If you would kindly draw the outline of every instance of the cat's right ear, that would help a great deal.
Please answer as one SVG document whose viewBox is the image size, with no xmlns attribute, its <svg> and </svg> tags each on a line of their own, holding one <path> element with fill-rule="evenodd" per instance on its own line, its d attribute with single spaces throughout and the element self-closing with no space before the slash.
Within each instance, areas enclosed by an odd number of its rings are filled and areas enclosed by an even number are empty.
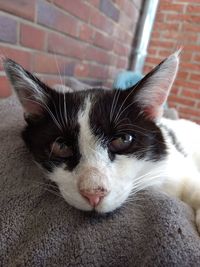
<svg viewBox="0 0 200 267">
<path fill-rule="evenodd" d="M 37 78 L 18 64 L 10 59 L 6 58 L 3 63 L 4 63 L 4 67 L 6 74 L 12 85 L 23 107 L 25 114 L 25 118 L 28 119 L 33 118 L 37 118 L 42 116 L 45 110 L 45 106 L 47 105 L 48 99 L 48 90 L 47 90 L 45 85 Z"/>
</svg>

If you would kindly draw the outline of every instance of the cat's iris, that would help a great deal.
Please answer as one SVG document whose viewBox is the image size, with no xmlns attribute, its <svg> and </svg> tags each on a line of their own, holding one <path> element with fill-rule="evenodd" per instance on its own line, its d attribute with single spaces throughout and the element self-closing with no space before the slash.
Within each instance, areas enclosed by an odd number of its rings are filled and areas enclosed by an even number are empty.
<svg viewBox="0 0 200 267">
<path fill-rule="evenodd" d="M 66 145 L 65 143 L 60 143 L 62 142 L 55 141 L 51 146 L 51 155 L 55 156 L 53 157 L 64 158 L 68 158 L 72 156 L 73 156 L 73 152 L 71 148 Z"/>
<path fill-rule="evenodd" d="M 127 149 L 128 149 L 130 145 L 131 145 L 133 140 L 133 136 L 128 134 L 126 134 L 121 136 L 120 136 L 114 139 L 110 142 L 108 146 L 110 151 L 114 153 L 122 152 Z"/>
</svg>

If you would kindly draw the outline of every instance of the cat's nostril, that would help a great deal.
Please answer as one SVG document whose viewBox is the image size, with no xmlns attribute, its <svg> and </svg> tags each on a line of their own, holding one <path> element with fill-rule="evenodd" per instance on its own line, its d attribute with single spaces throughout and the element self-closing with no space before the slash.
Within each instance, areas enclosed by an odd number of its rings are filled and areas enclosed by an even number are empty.
<svg viewBox="0 0 200 267">
<path fill-rule="evenodd" d="M 100 191 L 96 191 L 92 192 L 81 190 L 80 193 L 89 203 L 92 207 L 96 207 L 105 196 L 107 193 Z"/>
</svg>

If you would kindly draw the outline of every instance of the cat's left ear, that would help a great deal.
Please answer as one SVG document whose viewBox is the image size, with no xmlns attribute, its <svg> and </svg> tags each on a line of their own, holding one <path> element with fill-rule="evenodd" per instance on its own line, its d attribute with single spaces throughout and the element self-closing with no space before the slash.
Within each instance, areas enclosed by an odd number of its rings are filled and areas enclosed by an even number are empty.
<svg viewBox="0 0 200 267">
<path fill-rule="evenodd" d="M 163 106 L 166 101 L 173 83 L 175 79 L 178 69 L 179 63 L 179 59 L 180 49 L 178 51 L 171 55 L 163 61 L 157 66 L 140 81 L 132 90 L 134 90 L 134 101 L 138 104 L 141 109 L 150 119 L 157 120 L 162 116 Z"/>
<path fill-rule="evenodd" d="M 25 119 L 27 120 L 34 119 L 34 120 L 42 117 L 45 111 L 45 107 L 47 104 L 49 96 L 48 93 L 47 86 L 40 81 L 39 79 L 29 72 L 27 71 L 21 66 L 15 62 L 10 59 L 5 59 L 4 62 L 4 68 L 7 75 L 20 101 L 24 110 L 25 114 Z"/>
</svg>

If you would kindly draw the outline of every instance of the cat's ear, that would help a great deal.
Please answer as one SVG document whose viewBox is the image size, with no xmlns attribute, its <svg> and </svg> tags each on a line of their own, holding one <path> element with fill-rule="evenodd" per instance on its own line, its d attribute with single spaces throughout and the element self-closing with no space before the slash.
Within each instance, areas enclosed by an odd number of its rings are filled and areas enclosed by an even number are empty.
<svg viewBox="0 0 200 267">
<path fill-rule="evenodd" d="M 46 89 L 46 86 L 37 78 L 18 64 L 10 59 L 5 59 L 4 62 L 4 68 L 7 75 L 24 109 L 25 114 L 25 118 L 36 118 L 42 116 L 46 103 L 47 105 L 48 98 L 48 94 Z"/>
<path fill-rule="evenodd" d="M 179 59 L 180 49 L 178 51 L 171 55 L 163 61 L 157 66 L 140 81 L 134 88 L 134 99 L 135 101 L 146 115 L 151 119 L 155 120 L 159 119 L 162 115 L 163 110 L 163 106 L 166 101 L 173 83 L 175 79 L 178 69 L 179 63 Z"/>
</svg>

